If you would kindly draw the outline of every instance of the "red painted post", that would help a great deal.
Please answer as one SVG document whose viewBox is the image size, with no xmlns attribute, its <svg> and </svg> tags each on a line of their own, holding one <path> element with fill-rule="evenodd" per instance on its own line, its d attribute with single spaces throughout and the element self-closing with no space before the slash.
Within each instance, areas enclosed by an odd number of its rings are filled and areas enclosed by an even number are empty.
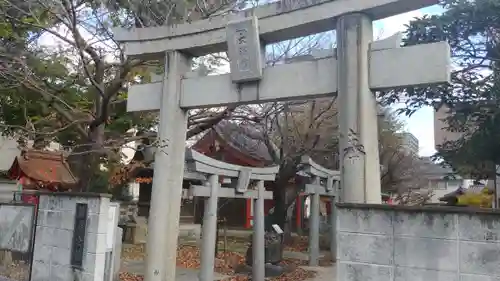
<svg viewBox="0 0 500 281">
<path fill-rule="evenodd" d="M 246 199 L 245 207 L 246 213 L 245 227 L 246 229 L 250 229 L 252 226 L 251 222 L 252 218 L 252 209 L 251 205 L 252 203 L 252 199 Z"/>
<path fill-rule="evenodd" d="M 302 194 L 299 194 L 296 199 L 296 227 L 297 231 L 301 231 L 302 227 L 302 203 L 301 205 L 302 199 Z"/>
</svg>

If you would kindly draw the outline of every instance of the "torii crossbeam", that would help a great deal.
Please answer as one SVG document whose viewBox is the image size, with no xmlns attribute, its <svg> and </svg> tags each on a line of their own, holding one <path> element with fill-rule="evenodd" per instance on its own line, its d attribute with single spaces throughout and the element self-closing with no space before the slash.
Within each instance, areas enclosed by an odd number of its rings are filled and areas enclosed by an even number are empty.
<svg viewBox="0 0 500 281">
<path fill-rule="evenodd" d="M 226 51 L 228 38 L 225 30 L 227 25 L 233 21 L 251 16 L 257 17 L 259 21 L 259 36 L 265 44 L 269 44 L 335 29 L 335 25 L 340 16 L 352 13 L 364 13 L 372 20 L 377 20 L 437 4 L 439 0 L 316 0 L 307 0 L 303 1 L 291 0 L 285 0 L 264 5 L 234 13 L 177 25 L 145 28 L 125 29 L 113 29 L 114 39 L 120 42 L 125 42 L 125 52 L 126 56 L 143 57 L 163 57 L 166 51 L 172 51 L 181 50 L 193 56 L 200 56 L 211 53 Z"/>
<path fill-rule="evenodd" d="M 181 93 L 179 106 L 186 109 L 201 108 L 239 104 L 258 103 L 289 100 L 306 99 L 336 95 L 338 91 L 338 81 L 335 76 L 338 71 L 338 61 L 331 53 L 331 56 L 310 61 L 300 62 L 264 68 L 261 83 L 240 88 L 232 82 L 230 74 L 207 76 L 200 76 L 195 72 L 189 73 L 181 81 L 180 89 Z M 370 52 L 369 86 L 372 91 L 414 85 L 425 85 L 441 83 L 449 78 L 449 46 L 446 42 L 418 45 L 407 47 L 399 47 L 400 40 L 397 36 L 374 42 Z M 129 88 L 127 110 L 131 112 L 156 110 L 160 110 L 163 82 L 150 83 L 133 85 Z M 432 64 L 422 63 L 423 57 Z M 384 49 L 384 45 L 391 46 Z"/>
</svg>

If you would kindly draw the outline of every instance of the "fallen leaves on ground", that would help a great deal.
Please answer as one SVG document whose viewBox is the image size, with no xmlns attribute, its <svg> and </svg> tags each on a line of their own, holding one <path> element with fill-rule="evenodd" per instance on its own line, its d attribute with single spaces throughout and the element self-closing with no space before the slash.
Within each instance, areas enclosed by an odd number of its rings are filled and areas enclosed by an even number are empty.
<svg viewBox="0 0 500 281">
<path fill-rule="evenodd" d="M 215 272 L 230 276 L 223 280 L 232 281 L 246 281 L 250 279 L 249 276 L 243 275 L 235 275 L 234 269 L 236 266 L 245 262 L 245 258 L 243 254 L 227 251 L 229 252 L 218 252 L 215 264 Z M 192 269 L 196 269 L 200 268 L 200 248 L 193 246 L 179 246 L 177 254 L 177 266 L 180 267 Z M 299 268 L 300 265 L 304 265 L 308 262 L 288 259 L 283 261 L 283 264 L 295 267 L 293 271 L 274 278 L 269 278 L 269 280 L 278 281 L 301 281 L 315 276 L 314 272 Z M 144 258 L 144 246 L 136 246 L 134 247 L 127 247 L 124 251 L 123 258 L 131 260 L 139 260 Z M 143 281 L 143 276 L 121 272 L 120 275 L 120 281 Z"/>
<path fill-rule="evenodd" d="M 16 281 L 30 281 L 28 280 L 29 272 L 29 265 L 23 262 L 15 262 L 6 267 L 0 267 L 0 276 L 6 277 L 9 279 Z"/>
<path fill-rule="evenodd" d="M 284 251 L 301 252 L 307 252 L 308 248 L 308 237 L 306 236 L 293 236 L 289 242 L 285 244 Z"/>
<path fill-rule="evenodd" d="M 143 260 L 145 255 L 145 244 L 135 244 L 133 245 L 128 245 L 123 248 L 122 253 L 122 259 L 131 260 Z"/>
<path fill-rule="evenodd" d="M 126 272 L 120 272 L 119 275 L 120 280 L 123 281 L 143 281 L 144 279 L 145 278 L 141 275 L 134 274 Z"/>
</svg>

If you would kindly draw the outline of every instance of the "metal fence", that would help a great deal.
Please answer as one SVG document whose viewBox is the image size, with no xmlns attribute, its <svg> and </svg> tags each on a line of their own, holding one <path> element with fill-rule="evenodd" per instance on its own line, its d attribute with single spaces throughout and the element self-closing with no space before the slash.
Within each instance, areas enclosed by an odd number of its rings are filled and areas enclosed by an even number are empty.
<svg viewBox="0 0 500 281">
<path fill-rule="evenodd" d="M 36 221 L 36 212 L 37 208 L 35 204 L 27 203 L 0 203 L 0 281 L 29 281 L 31 276 L 31 267 L 33 255 L 34 240 Z"/>
</svg>

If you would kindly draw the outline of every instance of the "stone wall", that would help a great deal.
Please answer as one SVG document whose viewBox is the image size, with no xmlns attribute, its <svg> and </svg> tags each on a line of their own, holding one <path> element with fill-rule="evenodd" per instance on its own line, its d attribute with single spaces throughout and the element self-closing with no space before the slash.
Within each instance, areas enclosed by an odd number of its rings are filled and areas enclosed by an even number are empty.
<svg viewBox="0 0 500 281">
<path fill-rule="evenodd" d="M 75 280 L 88 281 L 103 281 L 105 264 L 106 240 L 106 235 L 108 219 L 108 214 L 110 199 L 105 195 L 81 193 L 75 194 L 67 193 L 40 194 L 39 210 L 36 229 L 31 281 L 71 281 Z M 73 233 L 76 207 L 77 203 L 88 203 L 88 211 L 84 246 L 83 265 L 81 269 L 73 269 L 70 264 Z"/>
<path fill-rule="evenodd" d="M 31 251 L 31 247 L 33 231 L 33 224 L 35 216 L 35 207 L 31 205 L 15 204 L 0 204 L 0 249 L 25 253 L 29 253 Z"/>
<path fill-rule="evenodd" d="M 0 202 L 12 202 L 14 195 L 15 192 L 18 191 L 17 183 L 14 181 L 9 181 L 1 178 L 1 175 L 0 178 Z"/>
<path fill-rule="evenodd" d="M 455 207 L 412 207 L 381 205 L 353 204 L 338 204 L 337 235 L 337 280 L 342 281 L 390 280 L 399 281 L 438 281 L 500 281 L 500 211 L 488 209 L 474 209 Z"/>
</svg>

